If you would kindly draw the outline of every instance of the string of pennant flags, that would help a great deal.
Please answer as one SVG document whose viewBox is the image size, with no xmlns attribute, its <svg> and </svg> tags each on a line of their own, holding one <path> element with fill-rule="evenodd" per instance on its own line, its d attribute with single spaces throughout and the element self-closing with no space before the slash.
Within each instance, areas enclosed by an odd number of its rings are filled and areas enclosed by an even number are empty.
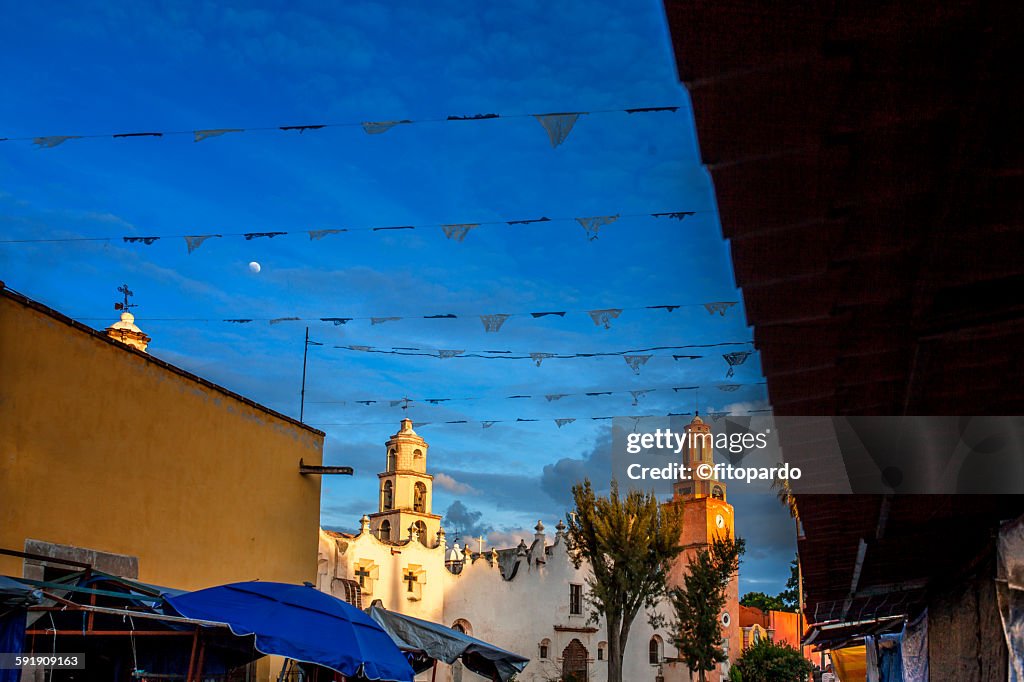
<svg viewBox="0 0 1024 682">
<path fill-rule="evenodd" d="M 479 425 L 483 429 L 488 429 L 497 424 L 553 423 L 560 429 L 575 422 L 594 421 L 626 420 L 632 423 L 632 431 L 637 432 L 641 420 L 692 416 L 693 412 L 671 412 L 664 414 L 626 415 L 592 416 L 553 418 L 527 418 L 480 420 L 476 419 L 462 419 L 438 421 L 414 421 L 412 426 L 416 429 L 428 426 L 455 425 Z M 309 422 L 310 425 L 319 427 L 336 426 L 380 426 L 393 425 L 393 421 L 383 421 L 379 422 L 358 422 L 336 423 Z M 707 412 L 703 413 L 716 422 L 724 417 L 741 416 L 730 412 Z M 747 410 L 743 415 L 749 415 L 770 413 L 771 409 Z"/>
<path fill-rule="evenodd" d="M 457 402 L 474 402 L 498 400 L 538 400 L 543 399 L 548 403 L 556 402 L 565 398 L 578 397 L 599 397 L 621 395 L 628 395 L 632 398 L 631 406 L 638 406 L 640 401 L 647 395 L 653 392 L 665 392 L 699 391 L 703 389 L 715 388 L 730 392 L 744 386 L 763 385 L 763 381 L 753 384 L 724 384 L 709 386 L 692 385 L 688 386 L 656 387 L 637 389 L 626 389 L 534 394 L 521 394 L 506 396 L 446 397 L 415 398 L 405 397 L 397 399 L 360 399 L 307 401 L 306 405 L 341 405 L 356 404 L 366 406 L 378 405 L 407 410 L 411 407 L 424 405 L 441 406 L 446 403 Z"/>
<path fill-rule="evenodd" d="M 702 359 L 703 355 L 671 353 L 663 354 L 656 352 L 692 349 L 702 349 L 736 345 L 752 345 L 751 341 L 738 341 L 707 344 L 693 344 L 678 346 L 661 346 L 631 350 L 576 353 L 527 352 L 504 350 L 430 349 L 411 347 L 378 348 L 364 345 L 337 345 L 333 348 L 357 352 L 419 357 L 432 357 L 441 359 L 464 358 L 495 360 L 532 360 L 538 368 L 547 359 L 569 359 L 603 357 L 621 357 L 634 373 L 639 375 L 641 369 L 652 357 L 672 357 L 674 361 Z M 722 356 L 730 367 L 726 378 L 733 376 L 734 367 L 746 361 L 753 351 L 742 351 L 737 353 L 729 353 Z M 720 390 L 736 390 L 740 384 L 719 385 Z M 310 342 L 311 345 L 324 345 L 318 342 Z"/>
<path fill-rule="evenodd" d="M 250 127 L 229 127 L 182 130 L 151 130 L 111 133 L 87 134 L 66 134 L 0 137 L 0 142 L 30 141 L 41 149 L 52 149 L 74 140 L 97 139 L 116 139 L 127 140 L 145 138 L 188 137 L 195 143 L 226 135 L 259 132 L 278 132 L 303 134 L 333 128 L 361 128 L 367 135 L 381 135 L 397 127 L 428 123 L 471 122 L 500 119 L 514 119 L 533 118 L 538 121 L 546 133 L 551 147 L 556 148 L 564 143 L 580 118 L 589 115 L 623 113 L 630 115 L 661 112 L 674 113 L 679 110 L 680 106 L 655 106 L 618 109 L 531 114 L 509 114 L 487 113 L 467 115 L 456 114 L 438 118 L 407 119 L 352 122 L 339 122 L 293 125 Z"/>
<path fill-rule="evenodd" d="M 307 230 L 237 232 L 184 235 L 169 235 L 90 237 L 70 237 L 6 239 L 0 241 L 5 244 L 121 241 L 127 244 L 149 246 L 161 240 L 184 239 L 188 254 L 193 253 L 209 240 L 236 237 L 241 237 L 249 241 L 307 234 L 309 241 L 318 241 L 334 235 L 355 232 L 389 232 L 440 228 L 447 239 L 461 243 L 473 229 L 498 225 L 517 226 L 544 223 L 576 223 L 583 228 L 588 242 L 598 240 L 600 229 L 623 217 L 645 217 L 673 219 L 680 221 L 700 213 L 710 213 L 710 210 L 693 210 L 644 213 L 618 213 L 613 215 L 569 218 L 551 218 L 544 216 L 534 218 L 502 221 L 481 221 L 469 223 L 448 224 L 442 223 L 414 225 L 382 226 L 362 226 Z"/>
<path fill-rule="evenodd" d="M 219 322 L 242 325 L 266 322 L 271 326 L 294 322 L 320 322 L 336 326 L 347 325 L 352 322 L 370 321 L 371 327 L 392 322 L 415 320 L 452 320 L 479 319 L 487 333 L 498 333 L 510 318 L 540 319 L 549 317 L 562 319 L 571 314 L 586 314 L 598 328 L 610 329 L 613 321 L 627 311 L 664 310 L 670 313 L 681 308 L 703 308 L 712 316 L 723 317 L 738 301 L 714 301 L 701 303 L 689 303 L 582 310 L 555 310 L 490 314 L 471 314 L 437 313 L 420 315 L 390 316 L 312 317 L 291 316 L 270 318 L 146 318 L 151 321 L 200 322 Z M 106 318 L 92 317 L 79 317 L 80 320 L 101 320 Z M 742 364 L 742 358 L 734 364 Z"/>
</svg>

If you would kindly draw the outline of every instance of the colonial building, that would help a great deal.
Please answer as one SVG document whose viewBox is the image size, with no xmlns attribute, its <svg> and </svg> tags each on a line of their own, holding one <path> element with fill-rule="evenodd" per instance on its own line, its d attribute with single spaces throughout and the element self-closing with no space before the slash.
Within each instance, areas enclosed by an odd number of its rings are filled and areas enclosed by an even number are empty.
<svg viewBox="0 0 1024 682">
<path fill-rule="evenodd" d="M 439 516 L 432 513 L 432 478 L 426 471 L 428 444 L 414 432 L 412 421 L 404 419 L 398 432 L 385 443 L 386 467 L 380 474 L 378 510 L 361 518 L 359 533 L 354 535 L 321 530 L 317 587 L 365 607 L 378 599 L 386 608 L 450 626 L 532 659 L 518 679 L 530 682 L 568 680 L 600 682 L 607 679 L 607 647 L 605 621 L 591 623 L 585 592 L 590 569 L 586 562 L 576 569 L 567 552 L 564 522 L 556 522 L 552 536 L 539 520 L 532 539 L 522 539 L 517 547 L 502 549 L 453 545 L 447 547 Z M 677 485 L 669 504 L 682 506 L 684 554 L 671 571 L 671 580 L 679 584 L 690 556 L 717 534 L 733 533 L 733 510 L 726 500 L 724 483 L 713 481 Z M 634 681 L 668 682 L 690 680 L 689 668 L 674 660 L 677 656 L 669 627 L 652 628 L 642 611 L 633 623 L 623 663 L 624 679 Z M 723 638 L 733 660 L 741 650 L 736 580 L 728 592 L 728 605 L 721 615 Z M 686 455 L 689 467 L 712 459 L 713 452 L 698 442 Z M 461 682 L 464 673 L 458 664 L 438 670 L 437 681 Z M 709 427 L 697 416 L 686 430 L 709 434 Z M 712 680 L 724 679 L 729 662 L 708 677 Z M 673 617 L 667 604 L 657 610 L 669 621 Z"/>
</svg>

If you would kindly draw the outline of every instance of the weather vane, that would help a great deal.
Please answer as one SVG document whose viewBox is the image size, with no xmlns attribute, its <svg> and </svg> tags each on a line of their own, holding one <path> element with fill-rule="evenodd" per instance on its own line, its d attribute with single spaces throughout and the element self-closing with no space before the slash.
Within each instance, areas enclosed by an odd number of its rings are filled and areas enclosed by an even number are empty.
<svg viewBox="0 0 1024 682">
<path fill-rule="evenodd" d="M 117 291 L 123 294 L 124 300 L 123 302 L 115 302 L 114 309 L 126 312 L 129 312 L 131 307 L 137 307 L 138 304 L 130 303 L 128 298 L 135 294 L 129 289 L 127 284 L 123 284 L 117 288 Z"/>
</svg>

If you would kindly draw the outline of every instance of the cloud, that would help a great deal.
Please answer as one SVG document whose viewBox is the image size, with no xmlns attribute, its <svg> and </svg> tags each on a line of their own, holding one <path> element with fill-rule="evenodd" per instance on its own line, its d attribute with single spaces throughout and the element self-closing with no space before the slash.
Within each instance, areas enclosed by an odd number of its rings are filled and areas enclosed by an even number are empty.
<svg viewBox="0 0 1024 682">
<path fill-rule="evenodd" d="M 460 482 L 449 475 L 444 473 L 439 473 L 434 476 L 434 483 L 440 488 L 454 494 L 465 495 L 476 495 L 480 493 L 470 486 Z"/>
<path fill-rule="evenodd" d="M 491 531 L 492 527 L 480 521 L 483 515 L 481 511 L 471 510 L 458 499 L 449 505 L 444 517 L 444 522 L 446 529 L 449 533 L 456 534 L 461 538 L 479 537 L 485 535 Z"/>
<path fill-rule="evenodd" d="M 570 507 L 574 505 L 571 490 L 573 485 L 589 478 L 597 490 L 607 489 L 610 481 L 612 437 L 608 432 L 600 436 L 589 452 L 578 458 L 561 458 L 553 464 L 544 465 L 540 488 L 556 501 Z"/>
</svg>

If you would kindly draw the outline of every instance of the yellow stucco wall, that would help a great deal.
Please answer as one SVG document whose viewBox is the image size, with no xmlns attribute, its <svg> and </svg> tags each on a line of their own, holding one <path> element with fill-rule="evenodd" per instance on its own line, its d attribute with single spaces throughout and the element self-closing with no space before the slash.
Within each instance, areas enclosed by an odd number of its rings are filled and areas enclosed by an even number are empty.
<svg viewBox="0 0 1024 682">
<path fill-rule="evenodd" d="M 72 326 L 5 293 L 0 293 L 0 546 L 21 551 L 28 538 L 139 557 L 139 580 L 188 590 L 239 580 L 261 579 L 297 583 L 316 580 L 321 477 L 297 473 L 300 457 L 308 464 L 322 464 L 323 435 L 151 361 L 144 356 Z M 0 555 L 0 574 L 22 575 L 22 560 Z"/>
</svg>

